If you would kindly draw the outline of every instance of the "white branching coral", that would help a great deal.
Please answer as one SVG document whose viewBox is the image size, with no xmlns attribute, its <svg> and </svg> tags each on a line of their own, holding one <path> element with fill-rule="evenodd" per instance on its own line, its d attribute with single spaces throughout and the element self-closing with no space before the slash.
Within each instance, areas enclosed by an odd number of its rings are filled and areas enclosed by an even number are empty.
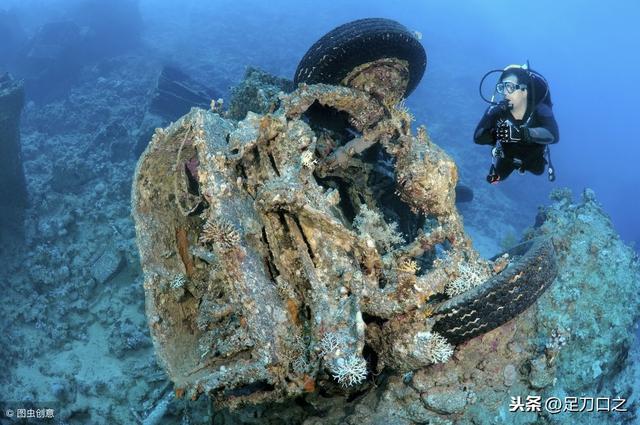
<svg viewBox="0 0 640 425">
<path fill-rule="evenodd" d="M 463 293 L 487 280 L 490 276 L 489 272 L 479 264 L 473 263 L 469 264 L 465 263 L 460 263 L 458 270 L 458 277 L 454 280 L 448 283 L 445 289 L 446 294 L 452 297 Z"/>
<path fill-rule="evenodd" d="M 353 224 L 361 237 L 374 239 L 377 248 L 383 252 L 387 252 L 395 245 L 405 242 L 402 236 L 397 230 L 397 223 L 387 224 L 379 213 L 370 209 L 364 204 L 360 206 L 360 211 L 354 219 Z"/>
<path fill-rule="evenodd" d="M 335 363 L 335 365 L 332 369 L 332 376 L 344 387 L 360 384 L 367 376 L 367 370 L 366 361 L 361 357 L 354 354 L 346 358 L 338 358 Z"/>
<path fill-rule="evenodd" d="M 433 363 L 446 363 L 451 357 L 454 351 L 454 346 L 447 341 L 446 338 L 439 334 L 434 332 L 421 332 L 416 335 L 416 341 L 422 355 L 429 361 Z"/>
<path fill-rule="evenodd" d="M 313 151 L 309 150 L 307 150 L 301 154 L 301 165 L 307 168 L 311 168 L 315 165 L 317 164 L 317 160 L 315 159 L 315 155 Z"/>
<path fill-rule="evenodd" d="M 349 357 L 339 357 L 334 360 L 329 360 L 329 369 L 333 377 L 344 387 L 356 385 L 362 382 L 367 377 L 367 367 L 366 362 L 362 357 L 352 353 Z M 338 355 L 340 347 L 344 347 L 347 343 L 348 337 L 344 332 L 326 332 L 323 336 L 319 344 L 320 354 L 327 361 L 328 357 L 332 355 Z"/>
<path fill-rule="evenodd" d="M 200 243 L 206 244 L 209 243 L 216 243 L 225 248 L 230 248 L 237 245 L 240 241 L 240 236 L 234 225 L 227 221 L 222 219 L 216 219 L 211 217 L 206 221 L 199 238 Z"/>
<path fill-rule="evenodd" d="M 335 333 L 329 332 L 330 333 L 325 333 L 322 339 L 319 344 L 320 350 L 320 355 L 325 356 L 329 353 L 335 350 L 339 346 L 337 337 Z"/>
<path fill-rule="evenodd" d="M 347 336 L 342 332 L 326 332 L 323 336 L 319 344 L 320 351 L 320 355 L 324 357 L 325 356 L 333 352 L 346 342 Z"/>
<path fill-rule="evenodd" d="M 187 280 L 185 276 L 181 274 L 176 274 L 172 280 L 170 284 L 171 289 L 179 289 L 184 287 L 187 282 Z"/>
<path fill-rule="evenodd" d="M 183 297 L 185 293 L 185 287 L 188 282 L 187 277 L 182 274 L 176 274 L 173 278 L 170 283 L 170 291 L 173 295 L 176 301 L 180 301 Z"/>
</svg>

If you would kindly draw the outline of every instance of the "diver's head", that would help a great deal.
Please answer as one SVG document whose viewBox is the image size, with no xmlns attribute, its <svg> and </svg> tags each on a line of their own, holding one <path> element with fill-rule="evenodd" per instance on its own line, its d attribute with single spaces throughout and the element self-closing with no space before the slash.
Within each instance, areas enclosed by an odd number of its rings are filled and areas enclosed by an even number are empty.
<svg viewBox="0 0 640 425">
<path fill-rule="evenodd" d="M 499 82 L 496 87 L 497 92 L 504 96 L 505 100 L 507 100 L 511 108 L 516 111 L 521 110 L 526 110 L 527 106 L 529 88 L 531 81 L 528 71 L 520 66 L 508 66 L 501 74 Z"/>
</svg>

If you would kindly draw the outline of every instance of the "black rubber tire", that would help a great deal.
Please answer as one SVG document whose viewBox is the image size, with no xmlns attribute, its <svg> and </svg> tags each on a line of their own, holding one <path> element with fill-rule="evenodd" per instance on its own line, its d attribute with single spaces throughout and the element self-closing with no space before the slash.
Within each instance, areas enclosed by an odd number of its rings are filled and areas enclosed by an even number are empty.
<svg viewBox="0 0 640 425">
<path fill-rule="evenodd" d="M 437 306 L 433 316 L 436 320 L 432 330 L 443 336 L 451 343 L 457 345 L 476 336 L 487 332 L 500 326 L 521 313 L 534 303 L 553 281 L 558 273 L 554 247 L 549 239 L 536 238 L 514 247 L 508 251 L 510 256 L 521 256 L 507 268 L 481 285 L 448 300 Z"/>
<path fill-rule="evenodd" d="M 406 60 L 409 64 L 409 82 L 404 96 L 407 97 L 416 87 L 420 81 L 426 68 L 427 59 L 425 50 L 414 34 L 398 22 L 389 19 L 379 18 L 368 18 L 350 22 L 336 28 L 325 35 L 312 45 L 300 62 L 295 73 L 294 80 L 295 85 L 302 82 L 309 84 L 321 83 L 332 84 L 338 84 L 357 66 L 383 58 L 396 58 Z"/>
</svg>

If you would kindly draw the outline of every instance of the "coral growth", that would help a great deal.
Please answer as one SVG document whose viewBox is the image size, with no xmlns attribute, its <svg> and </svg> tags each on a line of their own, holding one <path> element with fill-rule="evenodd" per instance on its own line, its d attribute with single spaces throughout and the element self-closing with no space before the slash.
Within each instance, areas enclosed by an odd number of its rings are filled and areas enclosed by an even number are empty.
<svg viewBox="0 0 640 425">
<path fill-rule="evenodd" d="M 490 273 L 487 271 L 486 266 L 476 263 L 460 263 L 457 272 L 457 278 L 446 285 L 445 292 L 451 297 L 461 294 L 478 285 L 483 283 L 490 277 Z"/>
<path fill-rule="evenodd" d="M 404 242 L 402 235 L 397 231 L 398 225 L 394 223 L 387 224 L 379 212 L 370 209 L 363 203 L 358 214 L 353 221 L 353 225 L 357 230 L 360 237 L 365 239 L 369 239 L 375 241 L 377 248 L 383 253 L 388 251 L 394 246 Z"/>
<path fill-rule="evenodd" d="M 320 353 L 321 356 L 325 356 L 334 351 L 339 347 L 342 339 L 342 336 L 333 332 L 326 332 L 319 343 Z"/>
<path fill-rule="evenodd" d="M 301 164 L 305 167 L 307 168 L 311 168 L 317 164 L 317 161 L 313 152 L 311 151 L 306 151 L 301 154 Z"/>
<path fill-rule="evenodd" d="M 419 349 L 426 353 L 426 357 L 433 363 L 446 363 L 452 355 L 454 350 L 454 346 L 448 342 L 444 337 L 434 332 L 428 332 L 426 333 L 420 333 L 416 335 L 417 341 L 417 345 L 421 348 Z"/>
<path fill-rule="evenodd" d="M 224 248 L 230 248 L 236 246 L 240 241 L 240 235 L 235 226 L 228 221 L 223 219 L 209 218 L 203 227 L 202 232 L 200 235 L 199 240 L 202 244 L 216 244 Z"/>
<path fill-rule="evenodd" d="M 338 382 L 340 384 L 345 387 L 359 384 L 366 379 L 367 373 L 367 368 L 366 361 L 360 357 L 355 355 L 352 355 L 346 358 L 338 358 L 335 363 L 331 368 L 332 375 Z"/>
<path fill-rule="evenodd" d="M 400 273 L 404 273 L 412 275 L 415 275 L 420 269 L 417 263 L 414 259 L 404 258 L 406 259 L 401 260 L 397 266 L 395 270 Z"/>
</svg>

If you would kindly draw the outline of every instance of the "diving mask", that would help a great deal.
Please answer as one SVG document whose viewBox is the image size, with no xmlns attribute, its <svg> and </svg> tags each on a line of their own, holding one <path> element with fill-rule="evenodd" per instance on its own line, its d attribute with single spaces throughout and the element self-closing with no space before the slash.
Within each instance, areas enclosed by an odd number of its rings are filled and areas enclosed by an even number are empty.
<svg viewBox="0 0 640 425">
<path fill-rule="evenodd" d="M 520 90 L 524 90 L 528 87 L 524 84 L 516 84 L 510 81 L 505 81 L 507 82 L 502 82 L 497 84 L 496 87 L 496 91 L 501 94 L 511 94 L 517 90 L 520 89 Z"/>
</svg>

